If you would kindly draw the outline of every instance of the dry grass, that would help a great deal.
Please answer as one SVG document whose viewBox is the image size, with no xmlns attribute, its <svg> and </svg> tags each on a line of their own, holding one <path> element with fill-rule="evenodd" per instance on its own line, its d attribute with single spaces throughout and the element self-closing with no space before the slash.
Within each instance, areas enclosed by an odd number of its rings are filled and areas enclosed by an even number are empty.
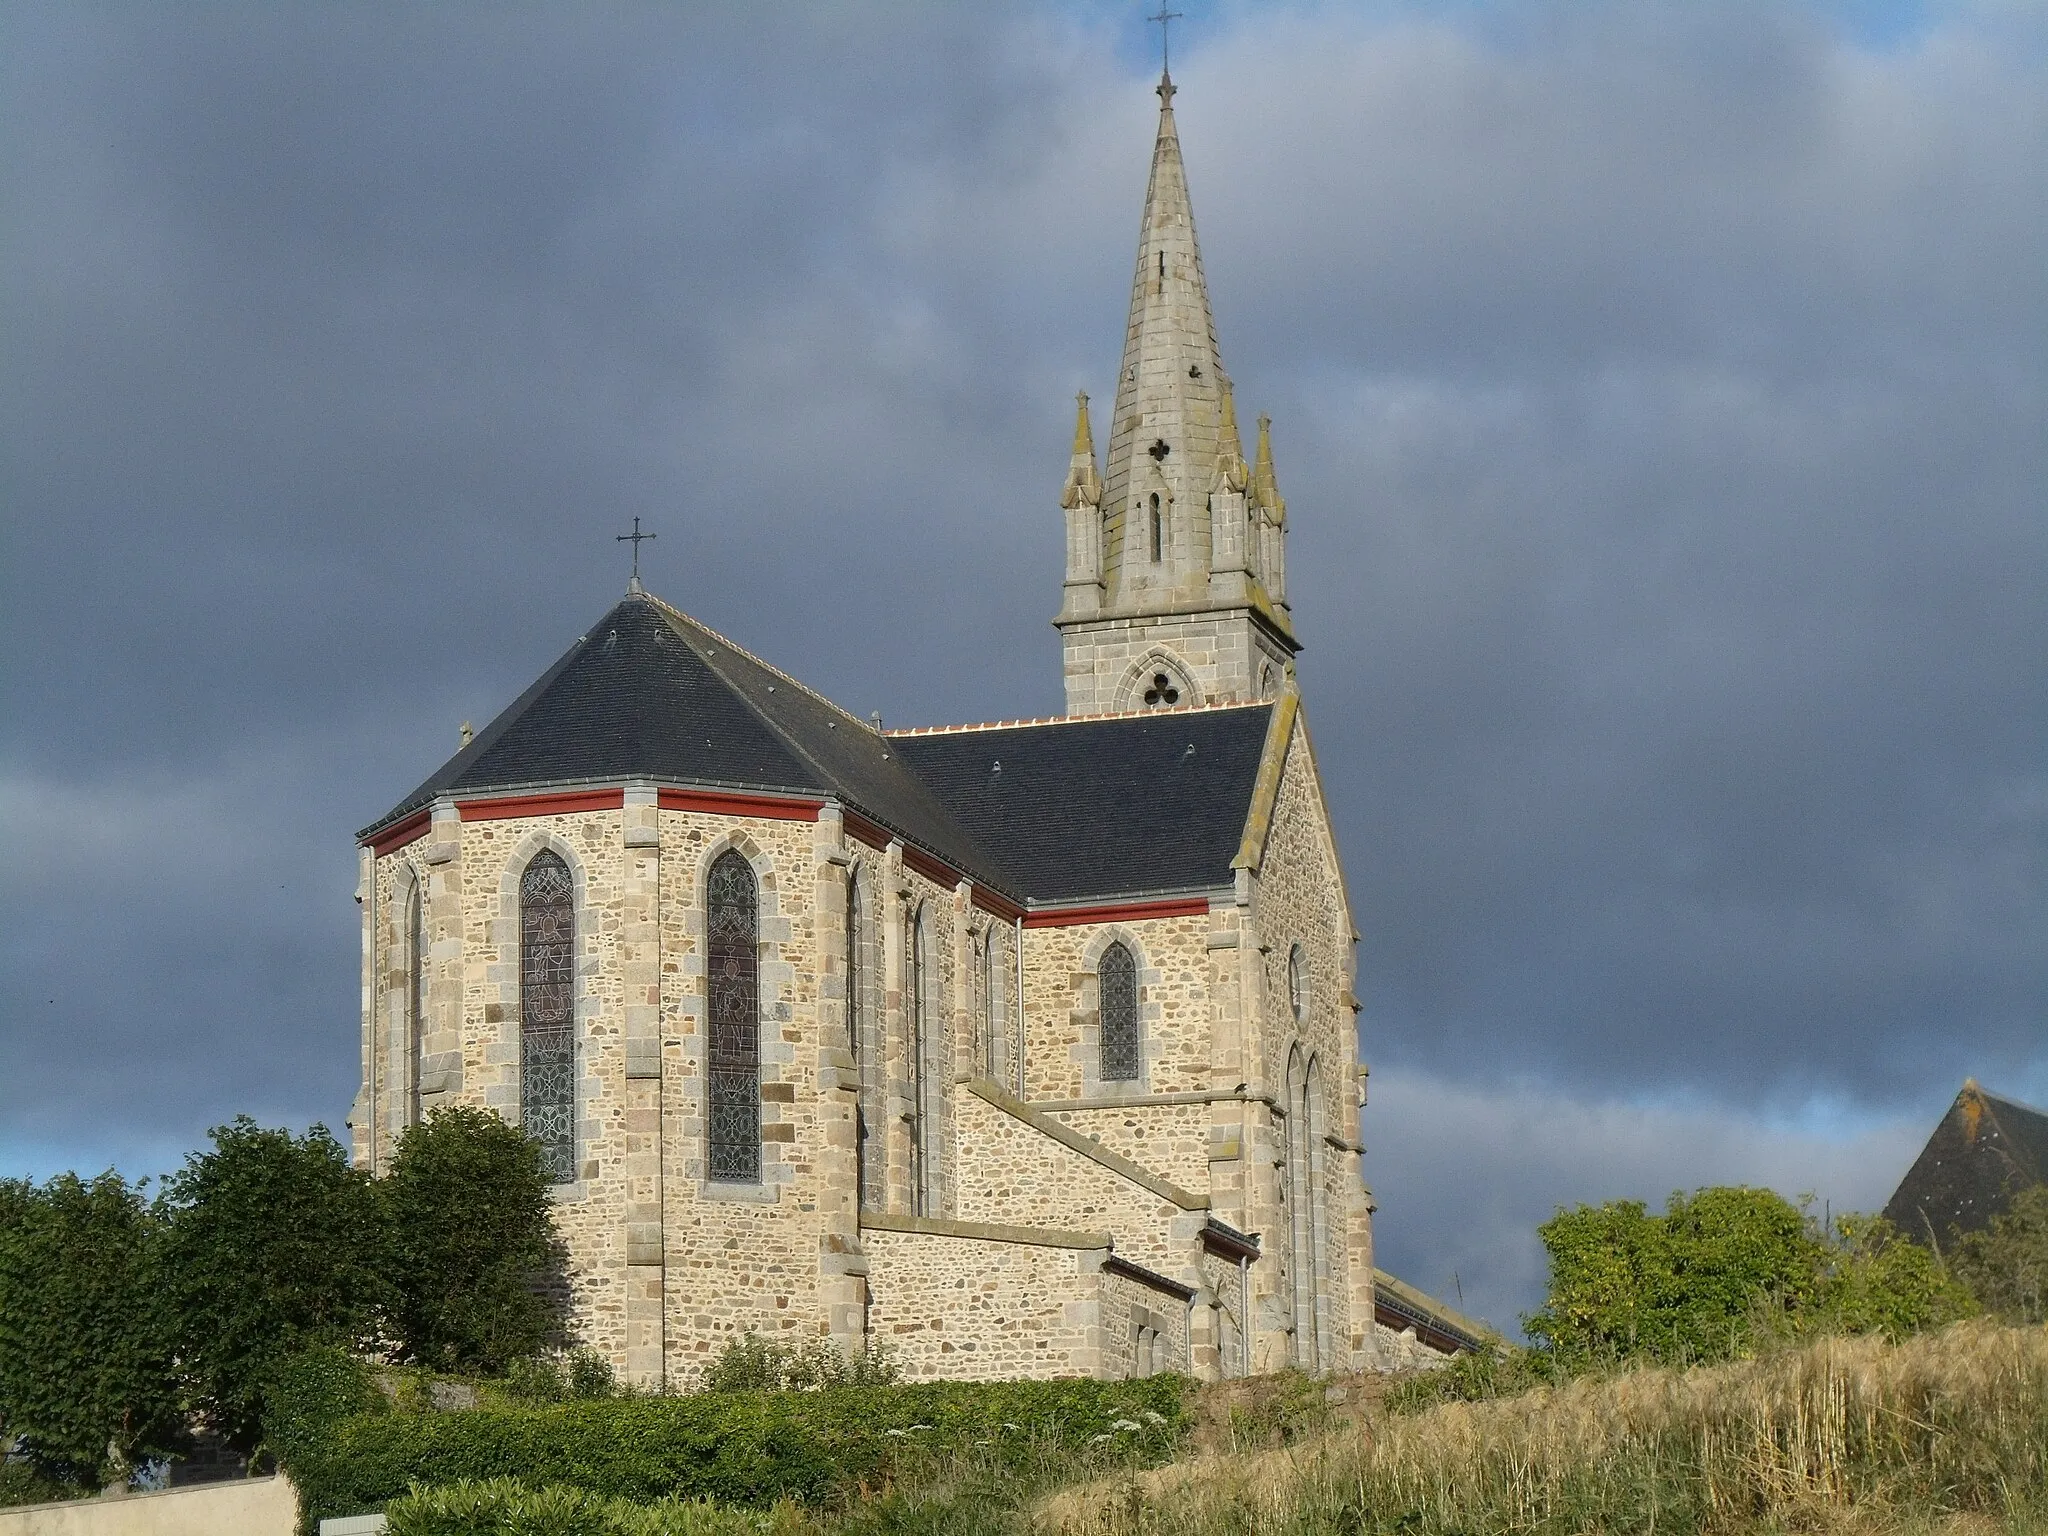
<svg viewBox="0 0 2048 1536">
<path fill-rule="evenodd" d="M 2048 1529 L 2048 1330 L 1973 1322 L 1891 1345 L 1878 1338 L 1831 1339 L 1757 1360 L 1686 1371 L 1647 1369 L 1490 1402 L 1446 1404 L 1406 1418 L 1374 1417 L 1285 1451 L 1213 1456 L 1065 1492 L 1039 1508 L 1039 1523 L 1069 1536 L 1219 1536 L 1229 1533 L 1401 1533 L 1406 1536 L 1491 1532 L 1715 1532 L 1968 1533 Z"/>
</svg>

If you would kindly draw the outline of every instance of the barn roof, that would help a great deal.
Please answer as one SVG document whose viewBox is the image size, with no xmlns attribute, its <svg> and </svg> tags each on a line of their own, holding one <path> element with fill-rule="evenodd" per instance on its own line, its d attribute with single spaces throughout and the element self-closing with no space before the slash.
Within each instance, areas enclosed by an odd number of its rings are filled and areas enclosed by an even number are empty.
<svg viewBox="0 0 2048 1536">
<path fill-rule="evenodd" d="M 2048 1181 L 2048 1113 L 1985 1091 L 1973 1079 L 1967 1080 L 1894 1193 L 1882 1214 L 1909 1237 L 1924 1244 L 1945 1244 L 1955 1235 L 1981 1230 L 2007 1209 L 2014 1194 Z"/>
</svg>

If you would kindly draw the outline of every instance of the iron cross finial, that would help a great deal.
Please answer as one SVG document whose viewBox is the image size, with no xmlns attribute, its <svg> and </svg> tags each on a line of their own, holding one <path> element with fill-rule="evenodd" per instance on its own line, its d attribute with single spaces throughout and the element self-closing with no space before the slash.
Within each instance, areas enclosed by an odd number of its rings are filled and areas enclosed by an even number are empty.
<svg viewBox="0 0 2048 1536">
<path fill-rule="evenodd" d="M 642 533 L 640 526 L 641 519 L 636 515 L 633 521 L 633 531 L 629 534 L 615 536 L 616 541 L 632 543 L 632 569 L 629 590 L 638 591 L 640 587 L 638 572 L 639 546 L 642 541 L 657 538 L 656 533 Z"/>
<path fill-rule="evenodd" d="M 1157 22 L 1162 28 L 1162 83 L 1170 83 L 1170 22 L 1175 19 L 1184 19 L 1184 13 L 1173 12 L 1163 2 L 1161 11 L 1146 18 L 1150 22 Z"/>
</svg>

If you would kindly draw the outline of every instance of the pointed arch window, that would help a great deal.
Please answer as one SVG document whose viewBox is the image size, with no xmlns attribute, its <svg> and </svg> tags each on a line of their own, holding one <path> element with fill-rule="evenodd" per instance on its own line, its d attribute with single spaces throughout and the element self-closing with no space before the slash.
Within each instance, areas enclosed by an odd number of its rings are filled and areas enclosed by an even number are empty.
<svg viewBox="0 0 2048 1536">
<path fill-rule="evenodd" d="M 543 850 L 528 864 L 520 882 L 521 1127 L 540 1147 L 545 1167 L 555 1183 L 571 1183 L 575 1176 L 573 1084 L 574 1080 L 575 922 L 573 881 L 565 861 L 552 850 Z"/>
<path fill-rule="evenodd" d="M 928 1080 L 930 963 L 931 953 L 926 909 L 920 907 L 912 919 L 910 931 L 909 1040 L 912 1107 L 909 1146 L 913 1215 L 928 1215 L 931 1189 L 930 1149 L 928 1143 Z"/>
<path fill-rule="evenodd" d="M 1100 1076 L 1103 1081 L 1136 1081 L 1140 1076 L 1140 1040 L 1136 966 L 1131 950 L 1121 940 L 1112 942 L 1103 953 L 1097 969 L 1100 1011 Z"/>
<path fill-rule="evenodd" d="M 871 925 L 867 917 L 868 880 L 864 870 L 857 865 L 848 879 L 846 927 L 847 947 L 847 1012 L 850 1050 L 854 1058 L 858 1085 L 855 1110 L 857 1196 L 863 1208 L 879 1208 L 881 1201 L 881 1168 L 875 1132 L 881 1121 L 878 1065 L 871 1045 L 869 992 Z"/>
<path fill-rule="evenodd" d="M 760 1177 L 760 1037 L 758 971 L 759 906 L 758 885 L 750 862 L 736 850 L 728 850 L 712 864 L 707 881 L 707 1009 L 709 1018 L 708 1081 L 708 1176 L 713 1181 L 758 1182 Z"/>
<path fill-rule="evenodd" d="M 1162 557 L 1163 534 L 1161 501 L 1158 493 L 1152 493 L 1149 500 L 1150 523 L 1150 558 L 1153 563 L 1158 563 Z"/>
<path fill-rule="evenodd" d="M 408 1124 L 419 1124 L 422 1114 L 421 1088 L 426 1024 L 427 949 L 421 883 L 415 878 L 407 901 L 407 952 L 409 960 L 409 986 L 407 999 L 406 1036 L 408 1087 Z"/>
</svg>

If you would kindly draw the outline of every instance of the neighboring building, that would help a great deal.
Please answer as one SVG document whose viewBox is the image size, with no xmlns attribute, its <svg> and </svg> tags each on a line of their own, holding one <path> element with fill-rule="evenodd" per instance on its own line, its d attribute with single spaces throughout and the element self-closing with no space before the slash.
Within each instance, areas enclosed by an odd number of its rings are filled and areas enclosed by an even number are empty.
<svg viewBox="0 0 2048 1536">
<path fill-rule="evenodd" d="M 1885 1207 L 1883 1215 L 1909 1237 L 1925 1245 L 1943 1247 L 1957 1236 L 1981 1230 L 2007 1209 L 2014 1195 L 2048 1180 L 2048 1113 L 1985 1092 L 1974 1079 L 1968 1079 Z"/>
<path fill-rule="evenodd" d="M 1104 475 L 1083 396 L 1063 499 L 1068 536 L 1062 633 L 1066 718 L 883 733 L 634 585 L 546 674 L 415 791 L 362 833 L 364 1087 L 352 1120 L 358 1160 L 381 1169 L 401 1131 L 438 1105 L 488 1104 L 538 1137 L 555 1172 L 578 1329 L 634 1383 L 685 1383 L 743 1331 L 892 1347 L 911 1376 L 1118 1376 L 1174 1367 L 1208 1378 L 1281 1368 L 1351 1369 L 1403 1355 L 1400 1327 L 1377 1323 L 1369 1193 L 1361 1183 L 1353 919 L 1296 681 L 1284 578 L 1285 517 L 1264 422 L 1247 465 L 1214 336 L 1171 107 L 1166 79 Z"/>
</svg>

